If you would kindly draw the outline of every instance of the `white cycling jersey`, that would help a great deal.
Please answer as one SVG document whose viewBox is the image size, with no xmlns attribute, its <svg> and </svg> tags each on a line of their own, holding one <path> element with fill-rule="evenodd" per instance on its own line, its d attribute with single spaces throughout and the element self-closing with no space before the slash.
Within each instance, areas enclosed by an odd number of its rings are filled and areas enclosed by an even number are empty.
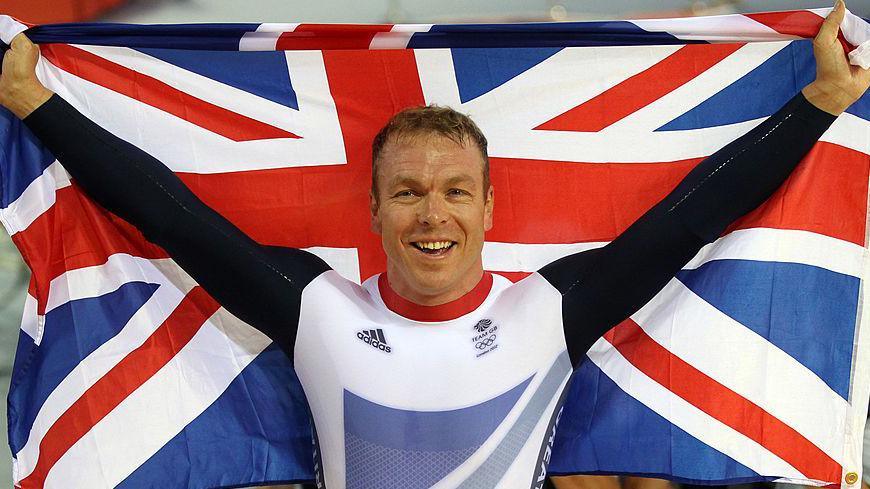
<svg viewBox="0 0 870 489">
<path fill-rule="evenodd" d="M 328 270 L 304 288 L 295 350 L 296 368 L 314 419 L 318 452 L 315 456 L 318 486 L 332 489 L 495 488 L 537 488 L 543 485 L 562 398 L 572 371 L 563 332 L 560 292 L 536 273 L 515 284 L 500 276 L 488 274 L 472 292 L 456 302 L 434 307 L 416 306 L 392 293 L 383 275 L 372 277 L 360 286 Z"/>
</svg>

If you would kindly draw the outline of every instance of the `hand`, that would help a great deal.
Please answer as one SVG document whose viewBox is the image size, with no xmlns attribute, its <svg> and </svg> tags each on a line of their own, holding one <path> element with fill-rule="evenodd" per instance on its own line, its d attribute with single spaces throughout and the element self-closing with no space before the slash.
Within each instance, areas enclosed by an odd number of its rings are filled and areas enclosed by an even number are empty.
<svg viewBox="0 0 870 489">
<path fill-rule="evenodd" d="M 52 93 L 41 84 L 36 75 L 35 69 L 39 56 L 39 49 L 21 32 L 13 38 L 9 49 L 3 57 L 0 75 L 0 104 L 7 108 L 17 116 L 23 119 L 50 98 Z"/>
<path fill-rule="evenodd" d="M 816 62 L 816 79 L 802 90 L 807 100 L 820 109 L 838 116 L 862 96 L 870 85 L 870 71 L 850 64 L 842 47 L 838 40 L 839 27 L 845 15 L 846 8 L 843 0 L 838 0 L 836 5 L 823 22 L 818 33 L 813 42 L 813 49 Z"/>
</svg>

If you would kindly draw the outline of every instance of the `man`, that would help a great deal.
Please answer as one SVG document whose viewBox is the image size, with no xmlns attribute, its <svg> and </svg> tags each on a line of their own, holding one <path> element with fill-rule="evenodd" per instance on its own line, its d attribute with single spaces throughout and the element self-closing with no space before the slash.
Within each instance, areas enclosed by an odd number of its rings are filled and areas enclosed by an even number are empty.
<svg viewBox="0 0 870 489">
<path fill-rule="evenodd" d="M 320 259 L 304 251 L 260 246 L 200 201 L 160 162 L 95 125 L 39 83 L 33 72 L 39 51 L 20 35 L 5 56 L 0 84 L 0 102 L 24 121 L 98 203 L 137 226 L 149 240 L 160 245 L 226 309 L 271 337 L 292 359 L 310 407 L 319 447 L 315 456 L 318 484 L 329 488 L 504 487 L 540 487 L 544 480 L 554 432 L 572 369 L 597 338 L 648 301 L 705 244 L 717 238 L 729 223 L 761 203 L 776 189 L 837 116 L 870 86 L 870 72 L 849 66 L 836 37 L 846 7 L 840 2 L 822 26 L 815 42 L 818 78 L 771 118 L 700 164 L 666 197 L 605 248 L 560 259 L 515 285 L 483 271 L 481 256 L 485 231 L 491 227 L 495 192 L 489 182 L 485 138 L 470 119 L 449 109 L 434 107 L 411 109 L 397 114 L 378 135 L 373 143 L 372 229 L 380 235 L 388 259 L 386 272 L 357 285 L 342 278 Z"/>
</svg>

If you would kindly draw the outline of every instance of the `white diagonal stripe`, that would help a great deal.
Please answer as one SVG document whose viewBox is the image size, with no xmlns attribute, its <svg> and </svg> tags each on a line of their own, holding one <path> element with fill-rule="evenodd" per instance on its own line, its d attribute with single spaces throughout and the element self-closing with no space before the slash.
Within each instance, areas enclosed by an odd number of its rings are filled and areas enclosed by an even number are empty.
<svg viewBox="0 0 870 489">
<path fill-rule="evenodd" d="M 803 474 L 756 442 L 707 414 L 662 386 L 637 369 L 623 357 L 621 353 L 603 338 L 600 338 L 587 353 L 590 359 L 625 392 L 692 436 L 758 473 L 773 473 L 796 479 L 807 479 Z"/>
<path fill-rule="evenodd" d="M 607 127 L 604 131 L 629 134 L 655 134 L 658 128 L 688 112 L 721 91 L 724 87 L 735 83 L 748 73 L 765 63 L 773 56 L 790 45 L 789 41 L 745 45 L 687 82 L 631 114 Z M 767 118 L 763 117 L 748 122 L 746 129 L 753 127 Z M 638 143 L 642 142 L 647 136 L 638 136 Z"/>
<path fill-rule="evenodd" d="M 125 399 L 66 452 L 50 470 L 45 482 L 45 488 L 85 487 L 90 488 L 112 488 L 121 482 L 213 403 L 250 362 L 272 342 L 269 338 L 239 320 L 222 308 L 198 330 L 190 341 L 161 369 Z M 131 425 L 137 426 L 137 436 L 127 436 Z"/>
<path fill-rule="evenodd" d="M 309 136 L 305 127 L 294 120 L 300 117 L 299 111 L 238 88 L 228 85 L 133 49 L 110 47 L 77 45 L 78 48 L 132 70 L 155 78 L 178 90 L 215 105 L 305 137 Z M 302 75 L 294 73 L 294 79 Z"/>
<path fill-rule="evenodd" d="M 112 133 L 149 153 L 175 172 L 212 173 L 279 168 L 346 164 L 346 154 L 333 98 L 330 92 L 321 53 L 312 51 L 289 51 L 284 54 L 293 77 L 293 86 L 299 106 L 299 111 L 262 99 L 254 101 L 251 95 L 143 54 L 130 54 L 128 49 L 89 46 L 86 50 L 97 52 L 116 61 L 149 67 L 145 74 L 161 77 L 161 69 L 167 73 L 164 82 L 190 88 L 191 95 L 252 118 L 261 120 L 302 137 L 240 141 L 234 141 L 155 107 L 145 104 L 59 69 L 44 58 L 40 59 L 37 72 L 41 81 L 100 126 L 110 128 Z M 170 140 L 177 144 L 162 144 Z M 251 104 L 240 104 L 243 100 Z"/>
<path fill-rule="evenodd" d="M 179 271 L 171 260 L 150 260 L 120 253 L 109 257 L 106 263 L 100 265 L 70 270 L 52 280 L 49 287 L 49 292 L 45 309 L 46 313 L 70 301 L 101 296 L 116 290 L 126 283 L 137 281 L 160 284 L 167 282 L 165 275 L 168 266 Z M 184 290 L 185 294 L 194 284 L 188 277 L 187 285 Z M 160 264 L 161 268 L 156 267 Z"/>
<path fill-rule="evenodd" d="M 138 279 L 160 285 L 151 297 L 130 319 L 120 332 L 91 353 L 68 374 L 49 395 L 37 414 L 25 445 L 15 454 L 18 480 L 23 479 L 33 471 L 39 455 L 39 446 L 44 435 L 63 413 L 97 381 L 107 373 L 130 352 L 137 348 L 161 325 L 183 298 L 188 290 L 181 290 L 166 278 L 160 279 L 161 275 L 157 268 L 170 269 L 175 265 L 167 265 L 168 260 L 150 260 L 128 257 L 112 260 L 104 266 L 82 269 L 81 273 L 93 273 L 94 280 L 79 277 L 73 280 L 83 285 L 94 284 L 106 275 L 103 268 L 112 267 L 119 273 L 131 278 L 139 274 Z M 98 286 L 91 288 L 91 293 L 98 293 L 105 288 Z M 67 282 L 60 282 L 59 286 L 63 286 Z M 63 294 L 70 296 L 68 291 Z"/>
<path fill-rule="evenodd" d="M 33 180 L 19 197 L 5 208 L 0 210 L 0 220 L 9 234 L 13 235 L 26 229 L 41 215 L 51 207 L 55 202 L 57 190 L 70 185 L 69 175 L 56 159 L 52 164 L 47 167 L 40 176 Z"/>
<path fill-rule="evenodd" d="M 89 388 L 129 353 L 141 345 L 165 320 L 196 283 L 170 259 L 149 260 L 124 254 L 111 255 L 106 264 L 69 271 L 53 280 L 49 292 L 47 312 L 69 301 L 100 296 L 118 289 L 122 285 L 134 281 L 160 284 L 153 295 L 131 318 L 121 331 L 87 357 L 53 390 L 37 414 L 27 442 L 16 455 L 17 481 L 27 477 L 33 470 L 39 454 L 39 444 L 45 434 L 59 417 Z M 230 344 L 245 348 L 252 342 L 260 351 L 268 345 L 258 346 L 265 336 L 240 321 L 221 308 L 220 313 L 210 321 L 218 325 L 220 330 L 233 340 Z M 307 250 L 322 258 L 346 278 L 359 281 L 359 267 L 356 249 L 315 247 Z M 22 323 L 37 342 L 41 339 L 41 326 L 35 332 L 29 320 Z"/>
<path fill-rule="evenodd" d="M 732 391 L 757 405 L 798 432 L 836 461 L 842 464 L 843 454 L 843 431 L 831 428 L 844 425 L 849 406 L 847 401 L 835 392 L 812 371 L 772 343 L 709 304 L 675 278 L 659 294 L 632 317 L 651 338 L 675 355 Z"/>
</svg>

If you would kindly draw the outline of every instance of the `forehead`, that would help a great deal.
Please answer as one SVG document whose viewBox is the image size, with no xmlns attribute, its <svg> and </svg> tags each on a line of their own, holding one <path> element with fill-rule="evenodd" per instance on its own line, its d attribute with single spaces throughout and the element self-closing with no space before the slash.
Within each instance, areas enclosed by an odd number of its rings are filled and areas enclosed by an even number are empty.
<svg viewBox="0 0 870 489">
<path fill-rule="evenodd" d="M 437 178 L 452 178 L 466 176 L 475 181 L 483 178 L 482 172 L 484 161 L 479 149 L 472 143 L 461 145 L 446 137 L 439 135 L 416 135 L 402 137 L 386 142 L 377 164 L 378 180 L 383 183 L 389 184 L 395 181 L 407 179 L 422 180 Z"/>
</svg>

